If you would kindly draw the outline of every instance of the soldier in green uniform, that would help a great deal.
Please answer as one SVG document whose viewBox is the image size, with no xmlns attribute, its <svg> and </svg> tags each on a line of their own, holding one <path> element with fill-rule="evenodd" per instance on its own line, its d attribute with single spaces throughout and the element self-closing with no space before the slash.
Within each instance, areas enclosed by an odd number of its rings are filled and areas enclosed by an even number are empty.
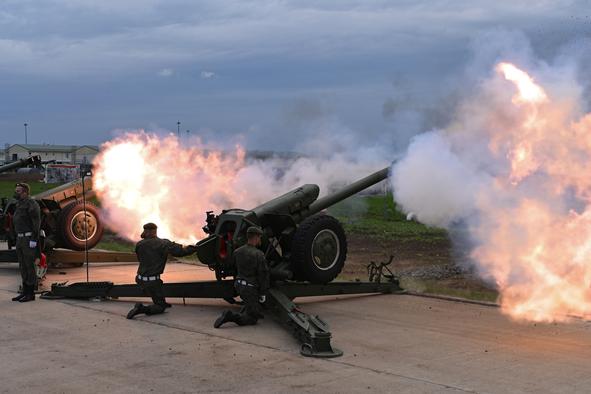
<svg viewBox="0 0 591 394">
<path fill-rule="evenodd" d="M 143 227 L 142 239 L 136 244 L 135 251 L 138 257 L 139 265 L 136 277 L 136 283 L 141 287 L 145 294 L 151 297 L 153 301 L 153 305 L 146 306 L 140 303 L 136 303 L 133 309 L 129 311 L 127 318 L 131 319 L 138 314 L 142 314 L 151 315 L 163 313 L 165 309 L 172 306 L 165 301 L 163 289 L 163 283 L 160 277 L 164 270 L 167 259 L 169 254 L 179 257 L 186 256 L 195 253 L 196 249 L 193 245 L 184 247 L 167 239 L 162 239 L 157 236 L 157 226 L 153 223 L 147 223 Z"/>
<path fill-rule="evenodd" d="M 257 227 L 249 227 L 247 230 L 247 244 L 237 249 L 234 253 L 234 257 L 237 270 L 237 274 L 235 282 L 235 288 L 243 301 L 244 305 L 239 313 L 235 313 L 229 310 L 223 312 L 221 316 L 214 322 L 214 327 L 218 328 L 226 322 L 233 322 L 241 326 L 246 325 L 253 325 L 257 323 L 258 319 L 263 317 L 262 309 L 260 303 L 265 302 L 266 294 L 270 286 L 268 266 L 263 252 L 257 248 L 261 243 L 261 239 L 263 232 Z"/>
<path fill-rule="evenodd" d="M 22 280 L 22 293 L 11 300 L 13 301 L 26 302 L 35 300 L 35 291 L 37 284 L 37 278 L 34 260 L 39 254 L 38 244 L 39 240 L 41 216 L 40 215 L 40 208 L 37 202 L 29 197 L 30 189 L 28 184 L 24 183 L 17 183 L 14 196 L 17 201 L 13 219 L 13 229 L 16 234 L 16 249 Z"/>
</svg>

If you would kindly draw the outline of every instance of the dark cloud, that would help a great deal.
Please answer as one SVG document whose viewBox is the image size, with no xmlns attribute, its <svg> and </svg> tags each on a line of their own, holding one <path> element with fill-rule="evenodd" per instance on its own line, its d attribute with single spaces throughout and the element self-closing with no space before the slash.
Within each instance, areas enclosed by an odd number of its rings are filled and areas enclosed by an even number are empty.
<svg viewBox="0 0 591 394">
<path fill-rule="evenodd" d="M 175 130 L 178 119 L 188 131 L 207 130 L 208 138 L 225 140 L 239 133 L 244 143 L 265 149 L 291 149 L 298 140 L 293 134 L 313 125 L 332 125 L 369 139 L 378 139 L 385 133 L 408 136 L 436 123 L 449 111 L 437 103 L 453 95 L 457 87 L 450 84 L 464 69 L 475 37 L 485 37 L 480 32 L 497 29 L 522 31 L 524 39 L 533 42 L 531 49 L 551 58 L 563 44 L 590 35 L 591 21 L 583 17 L 589 10 L 589 1 L 498 2 L 478 1 L 325 1 L 274 1 L 106 0 L 94 2 L 71 0 L 6 0 L 0 6 L 0 142 L 18 142 L 23 121 L 29 121 L 35 142 L 97 143 L 109 138 L 111 129 L 150 127 Z"/>
</svg>

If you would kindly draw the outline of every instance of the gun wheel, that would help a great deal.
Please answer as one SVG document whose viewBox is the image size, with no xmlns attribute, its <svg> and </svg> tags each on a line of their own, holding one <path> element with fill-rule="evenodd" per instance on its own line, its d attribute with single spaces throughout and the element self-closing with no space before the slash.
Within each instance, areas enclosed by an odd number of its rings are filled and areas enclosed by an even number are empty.
<svg viewBox="0 0 591 394">
<path fill-rule="evenodd" d="M 64 247 L 74 250 L 84 250 L 86 234 L 88 238 L 87 243 L 88 248 L 90 249 L 97 245 L 102 237 L 104 229 L 98 213 L 97 207 L 90 202 L 86 202 L 86 214 L 84 211 L 84 204 L 80 201 L 67 205 L 60 214 L 58 230 Z"/>
<path fill-rule="evenodd" d="M 327 283 L 335 279 L 343 268 L 347 252 L 347 243 L 344 231 L 337 219 L 328 215 L 320 214 L 308 218 L 302 222 L 296 231 L 292 243 L 292 263 L 297 279 L 309 281 L 313 283 Z"/>
</svg>

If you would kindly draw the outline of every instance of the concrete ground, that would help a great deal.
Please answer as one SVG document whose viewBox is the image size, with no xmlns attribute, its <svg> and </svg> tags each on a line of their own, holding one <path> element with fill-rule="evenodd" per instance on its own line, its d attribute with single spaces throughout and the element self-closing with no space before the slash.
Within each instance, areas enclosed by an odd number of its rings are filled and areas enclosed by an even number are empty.
<svg viewBox="0 0 591 394">
<path fill-rule="evenodd" d="M 513 322 L 501 315 L 497 308 L 405 295 L 382 295 L 326 298 L 302 301 L 301 306 L 306 312 L 319 315 L 331 324 L 334 345 L 344 351 L 344 357 L 332 359 L 311 359 L 300 356 L 298 344 L 288 333 L 268 318 L 255 327 L 226 326 L 217 330 L 212 327 L 213 320 L 229 305 L 213 300 L 190 300 L 185 307 L 180 299 L 169 299 L 175 306 L 162 315 L 126 320 L 125 315 L 133 304 L 132 300 L 103 301 L 43 300 L 22 304 L 11 301 L 19 282 L 18 268 L 13 264 L 1 264 L 0 269 L 0 362 L 0 392 L 80 393 L 209 392 L 317 392 L 330 393 L 375 392 L 430 393 L 458 392 L 515 393 L 552 393 L 591 392 L 591 332 L 589 323 L 580 320 L 569 324 L 527 324 Z M 117 283 L 131 283 L 135 265 L 96 265 L 90 267 L 90 281 L 110 279 Z M 208 269 L 182 264 L 169 264 L 164 281 L 187 281 L 212 278 Z M 85 268 L 51 270 L 45 283 L 86 280 Z"/>
</svg>

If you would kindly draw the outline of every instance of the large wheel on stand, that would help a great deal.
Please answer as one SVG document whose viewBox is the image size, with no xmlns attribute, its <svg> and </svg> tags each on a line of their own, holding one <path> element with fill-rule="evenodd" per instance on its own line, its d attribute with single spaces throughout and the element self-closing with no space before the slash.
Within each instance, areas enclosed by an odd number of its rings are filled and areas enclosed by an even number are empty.
<svg viewBox="0 0 591 394">
<path fill-rule="evenodd" d="M 297 279 L 319 284 L 327 283 L 335 279 L 343 268 L 347 253 L 347 243 L 345 233 L 342 226 L 338 220 L 331 216 L 322 214 L 318 214 L 305 219 L 298 227 L 292 241 L 291 255 L 293 268 Z"/>
<path fill-rule="evenodd" d="M 65 207 L 59 215 L 58 226 L 58 232 L 65 248 L 80 251 L 84 251 L 86 246 L 90 249 L 97 245 L 101 239 L 103 234 L 104 228 L 99 216 L 98 209 L 93 203 L 86 202 L 85 207 L 83 201 L 78 201 L 70 204 Z M 88 237 L 87 243 L 85 241 L 86 230 Z"/>
</svg>

